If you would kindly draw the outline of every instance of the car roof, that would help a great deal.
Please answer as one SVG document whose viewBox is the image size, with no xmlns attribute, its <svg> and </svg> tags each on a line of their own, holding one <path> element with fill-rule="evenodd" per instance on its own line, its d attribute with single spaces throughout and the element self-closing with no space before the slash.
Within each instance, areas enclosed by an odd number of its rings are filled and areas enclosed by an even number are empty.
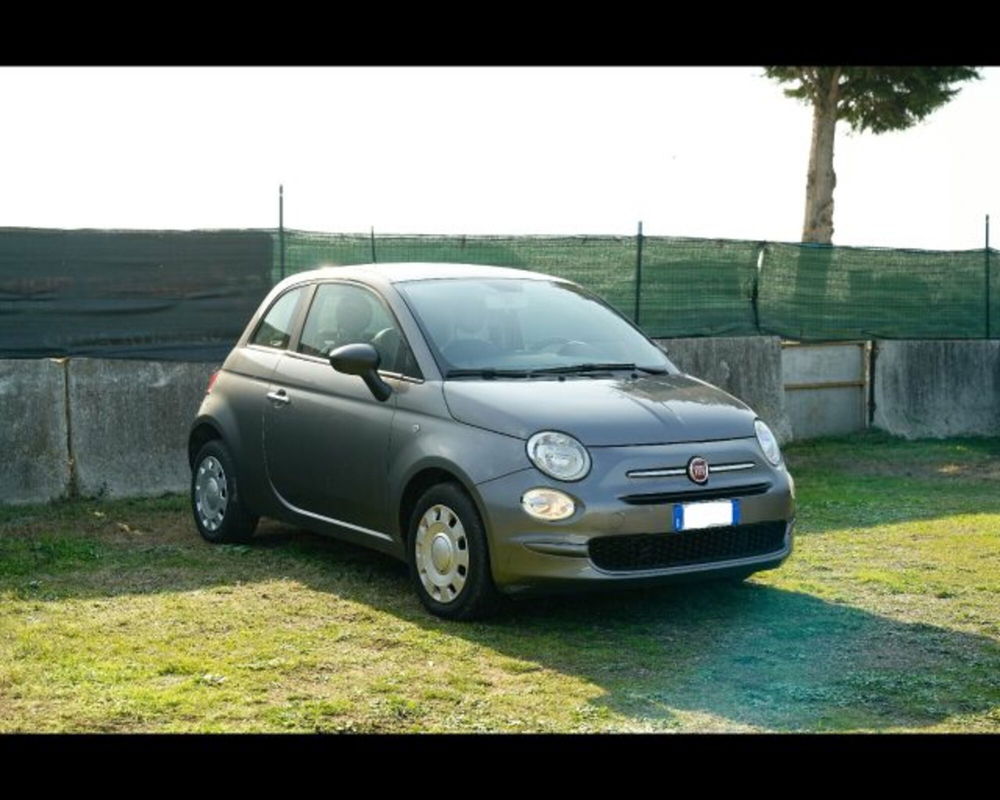
<svg viewBox="0 0 1000 800">
<path fill-rule="evenodd" d="M 375 279 L 390 283 L 399 283 L 413 280 L 466 278 L 539 280 L 569 282 L 559 277 L 517 268 L 458 263 L 412 262 L 374 263 L 343 266 L 327 266 L 304 272 L 296 273 L 282 281 L 282 285 L 326 278 L 337 278 Z"/>
</svg>

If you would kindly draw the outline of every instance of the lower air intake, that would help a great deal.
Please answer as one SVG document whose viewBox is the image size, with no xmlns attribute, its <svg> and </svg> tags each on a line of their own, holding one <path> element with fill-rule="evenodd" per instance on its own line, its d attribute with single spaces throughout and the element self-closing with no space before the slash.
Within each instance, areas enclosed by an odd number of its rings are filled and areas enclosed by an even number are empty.
<svg viewBox="0 0 1000 800">
<path fill-rule="evenodd" d="M 665 568 L 760 556 L 784 549 L 786 525 L 784 521 L 767 522 L 670 533 L 644 534 L 598 537 L 589 541 L 589 556 L 596 567 L 607 571 L 632 571 Z"/>
</svg>

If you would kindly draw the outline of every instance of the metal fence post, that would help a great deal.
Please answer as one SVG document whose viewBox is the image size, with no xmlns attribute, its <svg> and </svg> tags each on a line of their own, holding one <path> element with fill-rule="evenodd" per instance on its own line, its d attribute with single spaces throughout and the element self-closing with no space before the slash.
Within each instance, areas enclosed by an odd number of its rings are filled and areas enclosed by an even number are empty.
<svg viewBox="0 0 1000 800">
<path fill-rule="evenodd" d="M 991 267 L 989 233 L 989 213 L 985 218 L 985 317 L 986 339 L 991 339 Z"/>
<path fill-rule="evenodd" d="M 757 334 L 761 334 L 759 310 L 759 289 L 762 273 L 763 265 L 767 243 L 765 242 L 760 242 L 757 249 L 757 257 L 755 261 L 755 266 L 754 277 L 751 292 L 751 303 L 754 321 L 755 330 Z"/>
<path fill-rule="evenodd" d="M 640 324 L 640 305 L 642 270 L 642 254 L 643 234 L 642 221 L 638 221 L 637 248 L 635 274 L 634 318 L 634 322 L 638 327 Z"/>
<path fill-rule="evenodd" d="M 377 263 L 374 230 L 373 226 L 371 226 L 370 231 L 370 237 L 371 253 L 372 263 Z"/>
<path fill-rule="evenodd" d="M 285 274 L 285 248 L 283 218 L 283 185 L 279 185 L 279 248 L 280 270 L 280 278 L 284 280 Z"/>
</svg>

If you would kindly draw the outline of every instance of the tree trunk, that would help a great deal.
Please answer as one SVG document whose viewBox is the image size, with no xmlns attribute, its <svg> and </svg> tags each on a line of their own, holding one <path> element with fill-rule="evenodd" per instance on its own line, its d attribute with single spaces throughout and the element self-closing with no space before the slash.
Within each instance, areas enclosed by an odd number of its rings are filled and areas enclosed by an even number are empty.
<svg viewBox="0 0 1000 800">
<path fill-rule="evenodd" d="M 817 90 L 813 98 L 813 130 L 807 178 L 805 213 L 802 241 L 831 244 L 833 231 L 833 193 L 836 182 L 833 166 L 834 142 L 839 96 L 839 82 L 841 71 L 839 67 L 817 69 Z"/>
</svg>

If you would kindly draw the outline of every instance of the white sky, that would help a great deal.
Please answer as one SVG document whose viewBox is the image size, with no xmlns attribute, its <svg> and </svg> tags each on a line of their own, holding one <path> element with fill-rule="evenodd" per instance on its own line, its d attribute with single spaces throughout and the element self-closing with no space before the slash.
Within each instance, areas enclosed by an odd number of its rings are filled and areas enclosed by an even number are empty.
<svg viewBox="0 0 1000 800">
<path fill-rule="evenodd" d="M 155 229 L 277 227 L 277 184 L 285 184 L 285 225 L 310 230 L 472 234 L 481 233 L 633 234 L 640 218 L 647 234 L 798 241 L 801 229 L 812 112 L 755 68 L 0 68 L 0 226 L 146 228 Z M 919 126 L 901 133 L 851 135 L 845 125 L 837 131 L 835 244 L 954 249 L 982 247 L 984 214 L 1000 215 L 1000 149 L 995 142 L 1000 116 L 1000 69 L 992 68 Z"/>
</svg>

